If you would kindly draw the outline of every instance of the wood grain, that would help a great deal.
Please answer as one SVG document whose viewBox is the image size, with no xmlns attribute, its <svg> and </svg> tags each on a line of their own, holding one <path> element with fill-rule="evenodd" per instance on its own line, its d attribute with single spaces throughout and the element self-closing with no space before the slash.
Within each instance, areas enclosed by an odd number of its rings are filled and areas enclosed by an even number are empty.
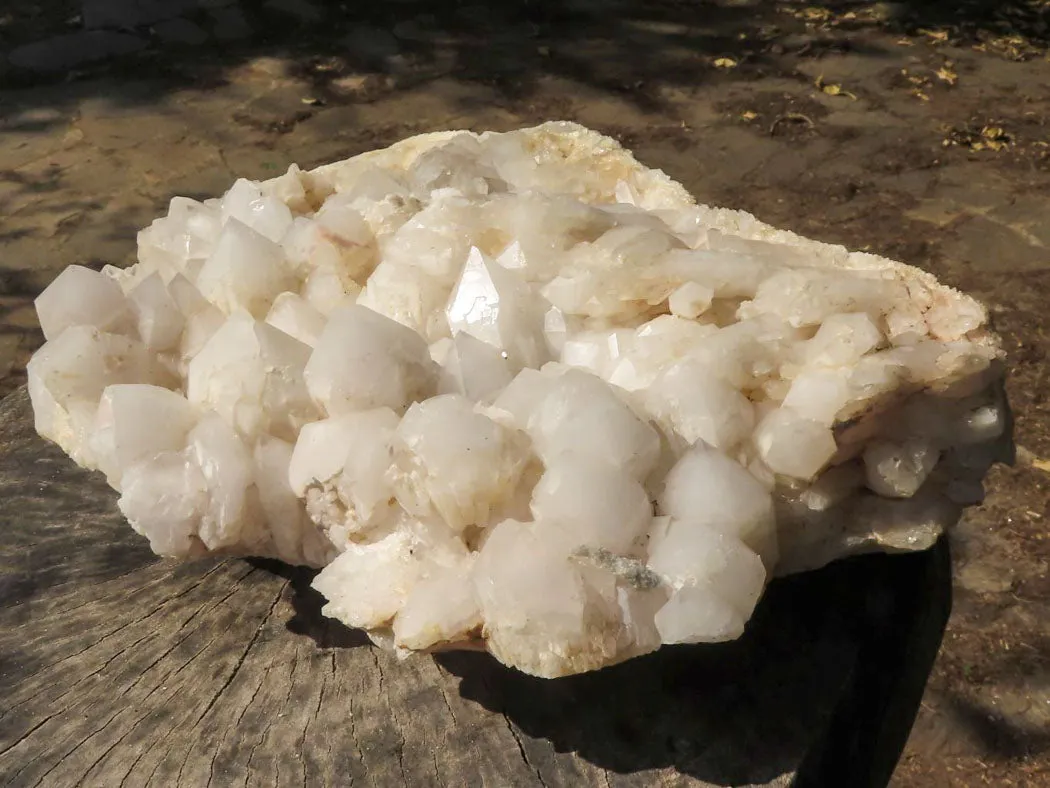
<svg viewBox="0 0 1050 788">
<path fill-rule="evenodd" d="M 550 681 L 524 676 L 477 652 L 414 657 L 404 661 L 372 647 L 360 634 L 319 616 L 321 598 L 309 588 L 311 572 L 268 561 L 224 560 L 180 564 L 156 558 L 124 521 L 100 475 L 85 472 L 35 435 L 24 389 L 0 403 L 0 782 L 17 786 L 509 786 L 884 785 L 904 743 L 947 617 L 949 587 L 945 546 L 923 555 L 856 559 L 772 584 L 744 639 L 719 646 L 675 647 L 598 673 Z"/>
</svg>

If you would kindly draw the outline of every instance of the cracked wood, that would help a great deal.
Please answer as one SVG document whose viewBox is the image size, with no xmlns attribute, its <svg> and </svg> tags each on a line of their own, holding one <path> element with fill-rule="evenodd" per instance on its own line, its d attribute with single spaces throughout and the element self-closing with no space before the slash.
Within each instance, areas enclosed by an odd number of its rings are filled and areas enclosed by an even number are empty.
<svg viewBox="0 0 1050 788">
<path fill-rule="evenodd" d="M 715 647 L 674 648 L 598 673 L 549 682 L 507 670 L 483 653 L 453 653 L 400 660 L 369 645 L 362 636 L 320 616 L 321 597 L 309 587 L 311 573 L 269 561 L 209 560 L 183 564 L 158 559 L 124 521 L 101 477 L 81 470 L 35 435 L 24 389 L 0 403 L 0 743 L 0 784 L 16 786 L 318 786 L 599 786 L 788 785 L 815 750 L 827 769 L 828 728 L 849 693 L 867 638 L 886 635 L 864 612 L 873 582 L 885 585 L 884 568 L 835 572 L 799 577 L 774 587 L 742 641 Z M 914 607 L 914 583 L 901 591 Z"/>
</svg>

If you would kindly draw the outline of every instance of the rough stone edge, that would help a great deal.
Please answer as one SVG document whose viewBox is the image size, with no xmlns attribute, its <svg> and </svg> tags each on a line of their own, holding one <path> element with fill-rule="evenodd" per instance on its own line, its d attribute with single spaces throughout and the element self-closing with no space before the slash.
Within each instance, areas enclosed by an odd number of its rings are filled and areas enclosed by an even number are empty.
<svg viewBox="0 0 1050 788">
<path fill-rule="evenodd" d="M 938 281 L 934 275 L 914 266 L 866 252 L 850 251 L 845 246 L 814 240 L 765 223 L 745 211 L 699 204 L 685 188 L 662 170 L 645 166 L 616 140 L 571 121 L 551 121 L 518 131 L 534 138 L 537 148 L 541 142 L 557 145 L 569 161 L 583 158 L 613 160 L 621 168 L 638 177 L 646 207 L 658 209 L 684 209 L 697 208 L 710 212 L 706 222 L 710 228 L 748 239 L 786 245 L 824 257 L 845 252 L 846 270 L 885 271 L 904 281 L 916 281 L 949 300 L 977 308 L 981 317 L 981 326 L 967 334 L 966 340 L 987 352 L 990 359 L 1003 358 L 1000 339 L 988 327 L 988 313 L 984 305 L 971 296 Z M 386 148 L 366 152 L 342 161 L 326 164 L 309 171 L 309 175 L 338 191 L 340 182 L 351 178 L 364 168 L 374 166 L 405 170 L 425 152 L 463 133 L 481 141 L 505 132 L 459 130 L 425 133 L 402 140 Z"/>
</svg>

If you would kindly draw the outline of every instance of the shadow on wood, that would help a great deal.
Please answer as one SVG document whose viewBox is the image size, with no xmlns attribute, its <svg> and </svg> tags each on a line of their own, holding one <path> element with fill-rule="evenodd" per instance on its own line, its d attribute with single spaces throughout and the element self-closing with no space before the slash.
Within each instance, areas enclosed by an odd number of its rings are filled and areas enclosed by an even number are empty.
<svg viewBox="0 0 1050 788">
<path fill-rule="evenodd" d="M 34 434 L 27 396 L 21 390 L 0 404 L 0 695 L 0 782 L 11 785 L 125 785 L 328 784 L 557 786 L 740 785 L 885 785 L 906 739 L 947 618 L 950 586 L 947 546 L 918 555 L 865 557 L 773 583 L 743 638 L 731 644 L 670 648 L 599 672 L 553 681 L 524 676 L 479 653 L 451 653 L 402 661 L 368 645 L 364 636 L 320 616 L 321 597 L 308 585 L 314 573 L 271 561 L 209 560 L 180 564 L 155 558 L 117 512 L 114 495 L 97 474 L 85 473 Z"/>
<path fill-rule="evenodd" d="M 310 585 L 317 572 L 305 567 L 291 566 L 272 559 L 254 559 L 246 559 L 247 563 L 286 580 L 290 591 L 289 601 L 294 614 L 286 623 L 287 630 L 293 634 L 310 638 L 319 649 L 371 647 L 371 642 L 362 630 L 350 629 L 338 621 L 322 615 L 321 610 L 326 601 L 323 596 Z"/>
<path fill-rule="evenodd" d="M 773 583 L 743 638 L 727 644 L 670 648 L 603 671 L 556 681 L 539 680 L 505 668 L 486 655 L 462 653 L 437 656 L 438 663 L 461 678 L 462 695 L 503 714 L 530 736 L 549 739 L 557 752 L 573 752 L 602 767 L 619 772 L 669 768 L 720 785 L 765 784 L 796 769 L 795 785 L 885 785 L 904 744 L 946 621 L 950 586 L 941 582 L 949 565 L 944 543 L 934 553 L 912 556 L 870 556 Z"/>
</svg>

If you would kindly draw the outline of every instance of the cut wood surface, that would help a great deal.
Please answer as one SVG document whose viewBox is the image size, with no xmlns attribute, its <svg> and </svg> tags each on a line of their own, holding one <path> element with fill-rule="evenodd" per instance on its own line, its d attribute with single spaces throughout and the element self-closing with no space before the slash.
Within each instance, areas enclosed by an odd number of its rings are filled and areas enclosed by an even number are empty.
<svg viewBox="0 0 1050 788">
<path fill-rule="evenodd" d="M 234 560 L 177 563 L 156 557 L 123 520 L 101 475 L 83 471 L 34 433 L 28 397 L 22 389 L 0 404 L 0 782 L 6 785 L 163 786 L 502 786 L 885 785 L 906 737 L 947 618 L 950 588 L 946 546 L 919 555 L 864 557 L 772 584 L 742 640 L 720 645 L 675 647 L 592 674 L 557 680 L 534 679 L 502 666 L 486 654 L 462 652 L 398 660 L 353 631 L 320 616 L 321 597 L 309 587 L 312 572 L 268 561 Z"/>
</svg>

